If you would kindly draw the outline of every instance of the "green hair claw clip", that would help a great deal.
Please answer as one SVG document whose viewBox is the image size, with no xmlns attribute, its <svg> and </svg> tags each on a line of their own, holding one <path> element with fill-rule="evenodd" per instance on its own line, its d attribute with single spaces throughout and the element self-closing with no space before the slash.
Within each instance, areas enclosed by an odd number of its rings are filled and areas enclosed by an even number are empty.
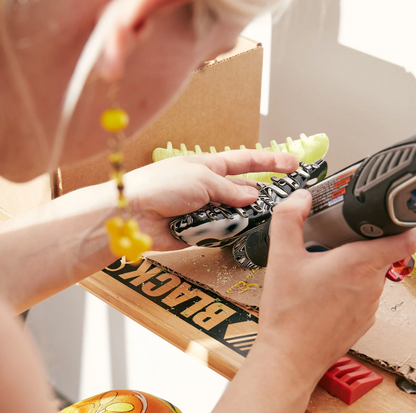
<svg viewBox="0 0 416 413">
<path fill-rule="evenodd" d="M 329 140 L 326 134 L 322 133 L 309 136 L 302 134 L 300 135 L 300 139 L 294 140 L 288 137 L 285 143 L 277 144 L 275 140 L 272 140 L 269 147 L 265 148 L 258 142 L 255 149 L 264 151 L 289 153 L 297 156 L 299 162 L 312 163 L 317 160 L 323 158 L 327 152 L 329 147 Z M 189 151 L 184 143 L 180 144 L 180 149 L 174 149 L 171 142 L 168 141 L 167 148 L 156 148 L 153 152 L 152 156 L 153 162 L 155 162 L 172 157 L 179 156 L 189 156 L 197 154 L 217 153 L 215 146 L 210 146 L 210 152 L 203 152 L 198 144 L 195 147 L 195 151 Z M 262 182 L 271 183 L 271 176 L 276 176 L 281 177 L 285 174 L 277 174 L 274 172 L 260 172 L 258 173 L 247 173 L 240 176 Z M 232 150 L 228 145 L 223 149 L 226 151 Z M 241 145 L 239 149 L 246 149 L 245 145 Z"/>
</svg>

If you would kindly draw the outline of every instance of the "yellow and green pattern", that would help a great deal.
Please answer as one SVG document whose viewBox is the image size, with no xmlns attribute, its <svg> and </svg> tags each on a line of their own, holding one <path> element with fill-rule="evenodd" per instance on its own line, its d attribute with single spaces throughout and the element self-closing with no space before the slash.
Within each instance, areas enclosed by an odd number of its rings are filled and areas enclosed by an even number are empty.
<svg viewBox="0 0 416 413">
<path fill-rule="evenodd" d="M 125 413 L 129 412 L 136 413 L 182 413 L 179 409 L 164 400 L 149 394 L 142 392 L 127 390 L 115 390 L 102 393 L 72 405 L 61 411 L 61 413 Z"/>
</svg>

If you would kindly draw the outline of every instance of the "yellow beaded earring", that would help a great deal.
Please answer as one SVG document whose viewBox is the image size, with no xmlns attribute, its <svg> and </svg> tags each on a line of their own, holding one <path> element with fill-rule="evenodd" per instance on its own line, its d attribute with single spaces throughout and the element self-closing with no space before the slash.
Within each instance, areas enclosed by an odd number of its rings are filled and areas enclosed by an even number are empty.
<svg viewBox="0 0 416 413">
<path fill-rule="evenodd" d="M 138 261 L 142 253 L 148 251 L 152 245 L 152 241 L 150 236 L 141 232 L 137 220 L 132 217 L 130 212 L 127 198 L 123 194 L 124 189 L 122 164 L 123 156 L 120 150 L 120 144 L 124 136 L 123 130 L 128 126 L 129 118 L 126 112 L 118 108 L 116 109 L 108 109 L 102 114 L 101 121 L 101 125 L 106 131 L 110 133 L 109 143 L 112 153 L 108 156 L 113 169 L 110 177 L 116 182 L 119 195 L 118 200 L 117 207 L 120 213 L 119 215 L 109 219 L 105 222 L 105 227 L 109 236 L 109 243 L 112 253 L 118 257 L 123 256 L 130 262 Z"/>
</svg>

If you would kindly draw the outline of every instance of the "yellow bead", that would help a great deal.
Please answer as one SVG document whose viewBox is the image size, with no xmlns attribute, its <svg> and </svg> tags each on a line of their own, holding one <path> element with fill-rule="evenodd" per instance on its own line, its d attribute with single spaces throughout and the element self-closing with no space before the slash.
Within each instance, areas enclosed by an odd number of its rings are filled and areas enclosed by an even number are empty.
<svg viewBox="0 0 416 413">
<path fill-rule="evenodd" d="M 110 247 L 113 254 L 117 256 L 124 256 L 130 251 L 132 244 L 128 237 L 120 237 L 118 238 L 114 238 L 110 243 Z"/>
<path fill-rule="evenodd" d="M 119 152 L 114 152 L 116 153 L 111 153 L 109 156 L 109 161 L 112 163 L 121 163 L 123 160 L 123 154 Z"/>
<path fill-rule="evenodd" d="M 132 243 L 131 247 L 126 255 L 127 260 L 130 261 L 135 261 L 139 259 L 142 254 L 150 249 L 152 245 L 151 237 L 146 234 L 138 233 L 132 240 L 131 238 Z"/>
<path fill-rule="evenodd" d="M 122 218 L 117 216 L 107 220 L 105 224 L 105 226 L 109 234 L 114 235 L 120 235 L 124 224 L 124 222 Z"/>
<path fill-rule="evenodd" d="M 124 129 L 128 126 L 129 122 L 129 117 L 126 112 L 121 109 L 110 109 L 102 113 L 101 119 L 101 124 L 104 129 L 109 132 L 116 132 L 120 131 Z"/>
<path fill-rule="evenodd" d="M 141 233 L 137 221 L 133 219 L 124 220 L 120 217 L 115 217 L 106 221 L 105 225 L 109 236 L 109 243 L 112 253 L 117 256 L 126 256 L 127 261 L 137 261 L 143 253 L 149 250 L 152 245 L 152 240 L 149 235 Z"/>
<path fill-rule="evenodd" d="M 129 219 L 125 221 L 123 227 L 123 233 L 130 236 L 134 236 L 136 233 L 140 233 L 139 231 L 139 227 L 137 221 L 134 219 Z"/>
<path fill-rule="evenodd" d="M 118 199 L 117 206 L 119 208 L 126 208 L 128 205 L 128 200 L 124 195 L 120 195 Z"/>
<path fill-rule="evenodd" d="M 123 236 L 118 239 L 118 242 L 120 246 L 120 248 L 123 248 L 125 252 L 132 248 L 132 243 L 130 238 L 126 236 Z"/>
<path fill-rule="evenodd" d="M 117 185 L 122 185 L 123 183 L 123 172 L 119 171 L 113 171 L 110 176 L 111 180 L 115 180 Z"/>
<path fill-rule="evenodd" d="M 132 262 L 138 261 L 141 257 L 142 253 L 136 253 L 133 251 L 129 251 L 129 253 L 125 255 L 127 261 Z"/>
</svg>

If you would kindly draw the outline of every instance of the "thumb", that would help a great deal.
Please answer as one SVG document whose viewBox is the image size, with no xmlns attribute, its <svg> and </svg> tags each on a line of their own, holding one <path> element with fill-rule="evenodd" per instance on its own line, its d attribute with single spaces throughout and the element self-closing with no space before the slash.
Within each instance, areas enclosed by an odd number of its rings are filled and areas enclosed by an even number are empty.
<svg viewBox="0 0 416 413">
<path fill-rule="evenodd" d="M 297 190 L 289 196 L 287 200 L 279 204 L 274 208 L 272 220 L 270 228 L 270 247 L 276 251 L 283 250 L 291 255 L 298 255 L 300 251 L 305 252 L 304 244 L 303 229 L 304 222 L 309 214 L 312 200 L 309 192 L 305 190 Z M 290 244 L 290 249 L 287 248 Z"/>
<path fill-rule="evenodd" d="M 401 234 L 372 240 L 363 241 L 345 245 L 341 247 L 343 252 L 348 251 L 346 256 L 350 257 L 350 263 L 355 264 L 364 264 L 375 269 L 381 269 L 414 254 L 416 250 L 416 227 Z M 352 249 L 355 248 L 354 253 L 352 253 L 347 249 Z"/>
</svg>

